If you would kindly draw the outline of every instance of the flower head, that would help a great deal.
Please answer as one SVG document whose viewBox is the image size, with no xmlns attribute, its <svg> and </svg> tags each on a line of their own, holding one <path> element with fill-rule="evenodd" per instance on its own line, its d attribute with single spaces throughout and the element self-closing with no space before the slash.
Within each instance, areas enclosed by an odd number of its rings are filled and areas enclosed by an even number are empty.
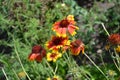
<svg viewBox="0 0 120 80">
<path fill-rule="evenodd" d="M 26 75 L 25 72 L 21 71 L 23 72 L 19 72 L 18 75 L 19 78 L 23 78 L 27 76 Z"/>
<path fill-rule="evenodd" d="M 38 62 L 41 62 L 43 57 L 47 56 L 46 55 L 46 50 L 40 46 L 38 45 L 34 46 L 33 45 L 32 51 L 28 57 L 28 58 L 30 61 L 34 61 L 34 60 Z"/>
<path fill-rule="evenodd" d="M 111 34 L 108 38 L 109 43 L 113 45 L 119 45 L 120 43 L 120 35 L 118 34 Z"/>
<path fill-rule="evenodd" d="M 117 53 L 120 53 L 120 45 L 118 45 L 115 49 Z"/>
<path fill-rule="evenodd" d="M 53 36 L 51 40 L 47 42 L 46 46 L 47 46 L 48 49 L 57 51 L 59 49 L 62 47 L 66 46 L 64 45 L 69 45 L 69 42 L 68 37 L 64 37 L 60 36 L 61 37 L 57 36 Z"/>
<path fill-rule="evenodd" d="M 76 34 L 75 30 L 79 28 L 75 26 L 74 16 L 72 15 L 68 15 L 67 18 L 64 19 L 60 21 L 54 23 L 52 30 L 56 32 L 58 36 L 66 36 L 66 32 L 68 32 L 72 35 L 75 35 Z"/>
<path fill-rule="evenodd" d="M 63 54 L 56 52 L 51 52 L 53 53 L 48 53 L 47 56 L 47 61 L 51 61 L 56 62 L 57 59 L 63 56 L 61 55 Z"/>
<path fill-rule="evenodd" d="M 116 72 L 112 70 L 108 70 L 108 76 L 112 77 L 116 75 Z"/>
<path fill-rule="evenodd" d="M 70 48 L 73 55 L 80 55 L 78 54 L 82 51 L 83 54 L 84 52 L 84 45 L 82 41 L 78 39 L 79 40 L 76 40 L 72 42 L 71 41 Z"/>
</svg>

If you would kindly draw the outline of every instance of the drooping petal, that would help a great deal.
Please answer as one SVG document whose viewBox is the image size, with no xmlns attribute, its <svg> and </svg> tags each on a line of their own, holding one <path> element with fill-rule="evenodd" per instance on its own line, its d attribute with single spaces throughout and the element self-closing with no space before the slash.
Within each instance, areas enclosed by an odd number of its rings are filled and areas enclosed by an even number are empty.
<svg viewBox="0 0 120 80">
<path fill-rule="evenodd" d="M 82 41 L 78 39 L 79 40 L 76 40 L 72 42 L 71 43 L 70 50 L 71 48 L 72 55 L 80 55 L 78 54 L 82 51 L 83 54 L 84 52 L 84 45 Z"/>
<path fill-rule="evenodd" d="M 71 35 L 75 35 L 76 34 L 75 30 L 76 28 L 72 26 L 70 26 L 68 27 L 68 31 Z"/>
<path fill-rule="evenodd" d="M 66 35 L 66 28 L 62 28 L 61 33 L 61 34 L 64 38 Z"/>
<path fill-rule="evenodd" d="M 37 55 L 35 59 L 37 62 L 41 62 L 43 57 L 42 56 L 40 53 L 39 55 Z"/>
<path fill-rule="evenodd" d="M 33 53 L 31 53 L 28 57 L 28 58 L 30 61 L 34 61 L 39 54 Z"/>
</svg>

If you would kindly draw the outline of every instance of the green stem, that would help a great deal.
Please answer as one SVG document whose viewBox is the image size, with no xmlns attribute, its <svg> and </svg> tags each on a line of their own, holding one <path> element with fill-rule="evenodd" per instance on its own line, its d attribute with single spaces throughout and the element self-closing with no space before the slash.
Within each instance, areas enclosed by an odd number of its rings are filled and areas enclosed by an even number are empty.
<svg viewBox="0 0 120 80">
<path fill-rule="evenodd" d="M 6 78 L 6 80 L 9 80 L 3 67 L 2 70 L 2 71 Z"/>
<path fill-rule="evenodd" d="M 85 53 L 84 54 L 91 62 L 103 75 L 107 80 L 108 80 L 108 79 L 101 69 L 97 66 L 89 56 Z"/>
<path fill-rule="evenodd" d="M 17 79 L 18 80 L 20 80 L 14 69 L 12 69 Z"/>
<path fill-rule="evenodd" d="M 116 58 L 118 64 L 120 64 L 120 62 L 118 58 L 119 58 L 119 56 L 115 50 L 114 48 L 114 50 Z"/>
<path fill-rule="evenodd" d="M 45 61 L 46 63 L 52 72 L 54 76 L 55 74 L 55 72 L 54 72 L 52 67 L 50 65 L 46 59 Z"/>
<path fill-rule="evenodd" d="M 104 61 L 102 55 L 100 53 L 101 60 L 104 67 L 106 69 Z"/>
<path fill-rule="evenodd" d="M 116 67 L 119 71 L 120 73 L 120 70 L 117 64 L 113 58 L 113 61 Z"/>
<path fill-rule="evenodd" d="M 110 35 L 103 23 L 101 23 L 103 28 L 107 34 L 109 37 Z"/>
<path fill-rule="evenodd" d="M 14 44 L 15 52 L 16 54 L 19 62 L 24 72 L 29 80 L 31 80 L 26 71 L 25 70 L 25 69 L 22 63 L 18 53 L 16 48 Z"/>
<path fill-rule="evenodd" d="M 69 54 L 69 51 L 68 53 L 66 52 L 65 54 L 69 63 L 68 64 L 69 67 L 73 66 L 72 65 Z"/>
<path fill-rule="evenodd" d="M 119 67 L 114 59 L 112 59 L 115 65 L 119 72 L 120 72 L 120 71 Z M 113 56 L 113 53 L 111 53 L 111 56 Z"/>
<path fill-rule="evenodd" d="M 80 66 L 76 63 L 77 64 L 74 64 L 76 68 L 77 68 L 79 69 L 80 73 L 84 75 L 82 76 L 84 76 L 88 79 L 86 80 L 92 80 L 87 76 L 91 76 L 88 74 L 88 75 L 84 73 L 84 72 L 80 70 L 81 69 L 77 67 L 79 67 Z"/>
<path fill-rule="evenodd" d="M 56 62 L 56 67 L 54 73 L 56 74 L 58 68 L 58 64 Z"/>
</svg>

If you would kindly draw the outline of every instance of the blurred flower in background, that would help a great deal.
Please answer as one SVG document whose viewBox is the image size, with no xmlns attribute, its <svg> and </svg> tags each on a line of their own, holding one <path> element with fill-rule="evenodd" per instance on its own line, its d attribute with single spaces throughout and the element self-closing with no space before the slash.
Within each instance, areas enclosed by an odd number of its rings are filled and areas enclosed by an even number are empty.
<svg viewBox="0 0 120 80">
<path fill-rule="evenodd" d="M 119 45 L 120 43 L 120 35 L 118 34 L 111 34 L 108 38 L 109 43 L 113 45 Z"/>
</svg>

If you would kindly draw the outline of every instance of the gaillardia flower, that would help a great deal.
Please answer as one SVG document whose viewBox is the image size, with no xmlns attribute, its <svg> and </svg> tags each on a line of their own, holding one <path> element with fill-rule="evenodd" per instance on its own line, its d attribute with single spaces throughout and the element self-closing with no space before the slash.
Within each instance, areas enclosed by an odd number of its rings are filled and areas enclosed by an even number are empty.
<svg viewBox="0 0 120 80">
<path fill-rule="evenodd" d="M 53 53 L 48 53 L 47 56 L 47 61 L 51 61 L 56 62 L 57 59 L 63 56 L 61 55 L 63 54 L 56 52 L 51 52 Z"/>
<path fill-rule="evenodd" d="M 68 32 L 72 35 L 75 35 L 76 34 L 75 30 L 79 28 L 76 26 L 75 25 L 74 17 L 72 15 L 68 15 L 67 18 L 64 19 L 60 21 L 54 23 L 52 30 L 56 32 L 58 36 L 66 36 L 67 31 Z"/>
<path fill-rule="evenodd" d="M 72 53 L 72 55 L 80 55 L 78 54 L 82 51 L 83 54 L 84 52 L 84 45 L 82 41 L 78 39 L 79 40 L 76 40 L 72 42 L 71 41 L 70 48 L 70 49 Z"/>
<path fill-rule="evenodd" d="M 109 43 L 113 45 L 119 45 L 120 43 L 120 34 L 111 34 L 108 38 Z"/>
<path fill-rule="evenodd" d="M 65 45 L 69 45 L 70 43 L 68 39 L 68 37 L 57 36 L 53 36 L 51 40 L 46 43 L 46 45 L 48 49 L 57 51 L 59 49 L 64 47 Z"/>
<path fill-rule="evenodd" d="M 34 46 L 33 45 L 32 51 L 28 57 L 28 58 L 30 61 L 34 61 L 34 60 L 38 62 L 41 62 L 43 57 L 47 56 L 46 55 L 46 50 L 40 46 L 38 45 Z"/>
</svg>

